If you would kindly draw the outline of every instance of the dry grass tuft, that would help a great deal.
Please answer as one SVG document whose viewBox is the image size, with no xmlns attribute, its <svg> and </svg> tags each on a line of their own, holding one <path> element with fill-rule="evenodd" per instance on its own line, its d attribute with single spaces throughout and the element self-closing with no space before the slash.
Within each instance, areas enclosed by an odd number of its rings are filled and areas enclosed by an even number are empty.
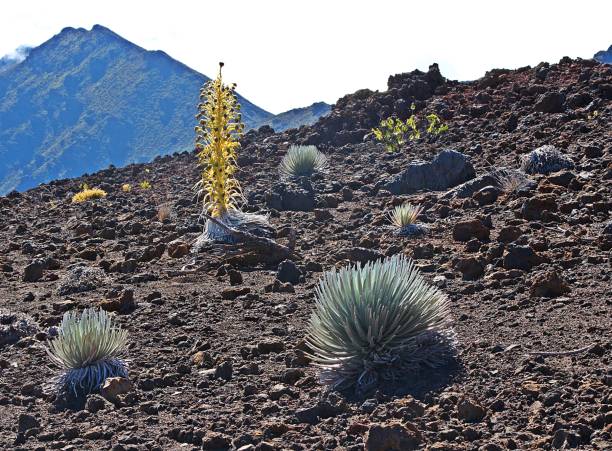
<svg viewBox="0 0 612 451">
<path fill-rule="evenodd" d="M 159 222 L 163 222 L 171 216 L 172 212 L 172 207 L 167 204 L 163 204 L 158 207 L 157 216 L 157 218 Z"/>
<path fill-rule="evenodd" d="M 86 186 L 84 186 L 83 190 L 75 194 L 72 198 L 72 203 L 81 203 L 93 199 L 98 199 L 103 198 L 107 196 L 107 194 L 104 190 L 96 188 L 91 189 Z"/>
</svg>

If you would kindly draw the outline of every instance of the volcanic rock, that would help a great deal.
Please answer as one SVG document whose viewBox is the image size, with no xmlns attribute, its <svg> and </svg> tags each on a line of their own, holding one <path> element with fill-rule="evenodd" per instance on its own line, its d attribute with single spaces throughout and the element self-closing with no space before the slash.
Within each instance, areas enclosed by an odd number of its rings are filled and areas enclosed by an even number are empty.
<svg viewBox="0 0 612 451">
<path fill-rule="evenodd" d="M 542 215 L 544 211 L 555 212 L 558 210 L 556 196 L 549 194 L 539 194 L 525 201 L 521 209 L 521 214 L 525 219 L 532 220 L 537 220 L 542 219 Z"/>
<path fill-rule="evenodd" d="M 460 241 L 468 241 L 473 238 L 476 238 L 481 241 L 488 241 L 490 234 L 490 230 L 480 219 L 473 219 L 456 223 L 453 228 L 453 239 Z"/>
<path fill-rule="evenodd" d="M 106 278 L 103 271 L 97 268 L 84 266 L 77 266 L 70 269 L 60 281 L 58 287 L 58 293 L 61 295 L 65 295 L 93 290 L 99 287 L 104 286 Z"/>
<path fill-rule="evenodd" d="M 463 398 L 457 405 L 457 414 L 459 418 L 465 421 L 470 422 L 480 422 L 485 416 L 487 412 L 487 409 L 478 403 L 468 398 Z"/>
<path fill-rule="evenodd" d="M 18 429 L 20 432 L 24 432 L 27 430 L 40 427 L 40 422 L 33 415 L 27 414 L 20 414 L 18 420 Z"/>
<path fill-rule="evenodd" d="M 168 255 L 172 258 L 181 258 L 186 255 L 190 253 L 190 248 L 188 244 L 181 240 L 172 240 L 168 245 L 167 249 Z"/>
<path fill-rule="evenodd" d="M 539 255 L 535 253 L 531 247 L 518 245 L 509 245 L 503 256 L 503 267 L 506 269 L 516 269 L 529 270 L 533 267 L 543 262 L 543 260 Z"/>
<path fill-rule="evenodd" d="M 458 259 L 454 267 L 459 270 L 465 280 L 474 280 L 480 277 L 484 274 L 484 265 L 477 259 L 473 257 L 467 257 Z"/>
<path fill-rule="evenodd" d="M 536 275 L 532 280 L 530 290 L 530 295 L 537 297 L 557 297 L 570 291 L 570 288 L 562 278 L 557 271 L 548 271 L 544 273 Z"/>
<path fill-rule="evenodd" d="M 559 113 L 563 111 L 564 107 L 565 97 L 563 94 L 555 92 L 550 92 L 541 95 L 538 99 L 534 107 L 535 111 L 546 113 Z"/>
<path fill-rule="evenodd" d="M 389 182 L 382 187 L 394 194 L 408 194 L 423 190 L 444 190 L 464 182 L 474 177 L 475 173 L 473 166 L 467 157 L 461 153 L 454 150 L 445 150 L 436 155 L 432 162 L 416 162 L 411 164 Z"/>
<path fill-rule="evenodd" d="M 365 437 L 365 447 L 366 451 L 395 451 L 399 450 L 406 451 L 419 449 L 423 443 L 424 439 L 417 427 L 409 423 L 390 422 L 388 423 L 371 425 Z"/>
<path fill-rule="evenodd" d="M 35 282 L 42 278 L 43 274 L 44 264 L 40 259 L 29 264 L 24 268 L 23 279 L 21 279 L 25 282 Z"/>
<path fill-rule="evenodd" d="M 271 190 L 265 193 L 266 204 L 269 208 L 273 208 L 277 210 L 304 211 L 312 211 L 316 205 L 315 198 L 315 194 L 311 181 L 304 176 L 299 179 L 294 181 L 288 181 L 274 184 Z"/>
<path fill-rule="evenodd" d="M 337 260 L 347 259 L 353 262 L 359 262 L 363 264 L 370 262 L 376 261 L 385 258 L 383 254 L 379 252 L 374 250 L 361 247 L 352 247 L 352 248 L 341 250 L 336 256 Z"/>
<path fill-rule="evenodd" d="M 134 385 L 129 379 L 121 377 L 112 377 L 106 379 L 104 383 L 100 389 L 101 396 L 111 402 L 115 403 L 119 402 L 119 396 L 126 394 L 130 392 L 134 389 Z"/>
<path fill-rule="evenodd" d="M 293 284 L 299 283 L 302 273 L 295 263 L 290 260 L 285 260 L 279 264 L 278 269 L 276 276 L 277 279 L 282 282 L 289 282 Z"/>
</svg>

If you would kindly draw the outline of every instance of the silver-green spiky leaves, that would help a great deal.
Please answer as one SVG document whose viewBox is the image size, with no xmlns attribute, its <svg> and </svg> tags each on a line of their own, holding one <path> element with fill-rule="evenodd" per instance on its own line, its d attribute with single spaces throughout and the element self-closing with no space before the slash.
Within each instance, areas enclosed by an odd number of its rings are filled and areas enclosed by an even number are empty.
<svg viewBox="0 0 612 451">
<path fill-rule="evenodd" d="M 418 206 L 414 206 L 409 203 L 404 203 L 404 204 L 397 206 L 389 213 L 389 217 L 393 225 L 401 229 L 409 225 L 415 224 L 418 216 L 422 212 L 422 207 Z"/>
<path fill-rule="evenodd" d="M 327 164 L 327 159 L 325 155 L 318 150 L 316 146 L 311 145 L 305 146 L 291 146 L 281 162 L 279 169 L 282 175 L 286 177 L 309 177 L 315 172 L 324 169 Z"/>
<path fill-rule="evenodd" d="M 316 307 L 311 317 L 306 338 L 314 364 L 322 368 L 321 380 L 325 383 L 335 385 L 347 383 L 355 384 L 359 390 L 365 390 L 382 380 L 394 379 L 415 371 L 422 366 L 439 366 L 453 354 L 453 342 L 447 297 L 424 280 L 409 259 L 403 256 L 395 256 L 376 262 L 371 262 L 362 267 L 349 267 L 328 272 L 321 279 L 316 291 Z"/>
<path fill-rule="evenodd" d="M 391 222 L 397 229 L 397 233 L 402 236 L 418 235 L 425 232 L 426 228 L 416 223 L 419 215 L 422 211 L 422 207 L 413 205 L 409 203 L 405 203 L 395 207 L 388 215 Z"/>
<path fill-rule="evenodd" d="M 73 392 L 76 396 L 80 393 L 89 393 L 98 388 L 106 378 L 118 376 L 127 377 L 127 364 L 119 358 L 126 348 L 127 332 L 114 325 L 110 316 L 104 310 L 85 309 L 80 316 L 75 312 L 69 312 L 65 313 L 58 331 L 58 336 L 50 342 L 47 350 L 51 360 L 66 371 L 55 380 L 56 388 L 61 391 Z"/>
</svg>

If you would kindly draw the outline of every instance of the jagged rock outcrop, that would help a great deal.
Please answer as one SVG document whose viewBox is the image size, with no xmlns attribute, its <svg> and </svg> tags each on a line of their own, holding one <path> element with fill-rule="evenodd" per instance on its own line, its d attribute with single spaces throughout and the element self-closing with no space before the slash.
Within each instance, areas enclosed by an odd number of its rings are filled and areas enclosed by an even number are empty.
<svg viewBox="0 0 612 451">
<path fill-rule="evenodd" d="M 418 191 L 427 190 L 433 190 L 435 191 L 444 190 L 469 180 L 475 176 L 475 171 L 468 157 L 461 153 L 454 150 L 444 150 L 437 155 L 431 162 L 416 162 L 412 163 L 404 170 L 382 187 L 394 194 L 410 194 Z"/>
</svg>

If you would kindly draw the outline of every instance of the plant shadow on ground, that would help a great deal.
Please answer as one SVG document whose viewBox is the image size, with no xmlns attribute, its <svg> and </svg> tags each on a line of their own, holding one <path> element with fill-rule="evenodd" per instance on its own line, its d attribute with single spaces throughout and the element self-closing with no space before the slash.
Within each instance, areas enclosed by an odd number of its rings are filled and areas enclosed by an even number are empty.
<svg viewBox="0 0 612 451">
<path fill-rule="evenodd" d="M 455 358 L 444 365 L 437 368 L 426 368 L 412 374 L 405 378 L 406 379 L 382 383 L 364 393 L 357 392 L 352 388 L 346 388 L 338 391 L 348 403 L 360 404 L 365 400 L 371 398 L 398 398 L 409 396 L 421 401 L 425 401 L 432 396 L 440 392 L 450 385 L 461 380 L 465 377 L 465 369 L 463 365 L 459 360 Z"/>
<path fill-rule="evenodd" d="M 55 409 L 58 411 L 72 411 L 77 412 L 85 409 L 86 402 L 88 397 L 84 395 L 75 396 L 57 395 L 52 395 L 50 401 Z M 97 391 L 93 394 L 100 394 Z"/>
</svg>

